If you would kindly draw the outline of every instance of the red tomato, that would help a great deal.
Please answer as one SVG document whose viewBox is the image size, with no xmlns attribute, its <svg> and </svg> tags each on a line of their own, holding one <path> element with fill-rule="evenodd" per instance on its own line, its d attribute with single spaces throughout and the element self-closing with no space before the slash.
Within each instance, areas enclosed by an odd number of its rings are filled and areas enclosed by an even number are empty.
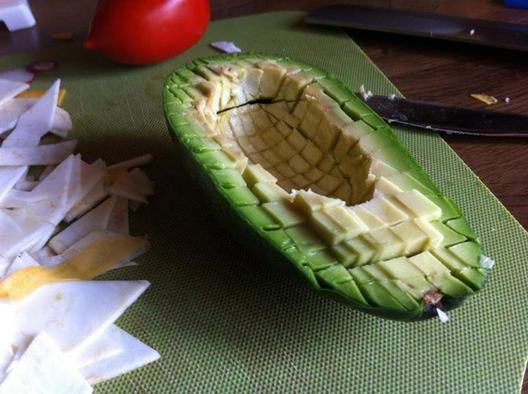
<svg viewBox="0 0 528 394">
<path fill-rule="evenodd" d="M 207 28 L 210 16 L 209 0 L 100 0 L 91 23 L 89 37 L 84 43 L 85 48 L 95 49 L 111 60 L 120 63 L 140 65 L 160 62 L 186 50 L 199 40 Z"/>
</svg>

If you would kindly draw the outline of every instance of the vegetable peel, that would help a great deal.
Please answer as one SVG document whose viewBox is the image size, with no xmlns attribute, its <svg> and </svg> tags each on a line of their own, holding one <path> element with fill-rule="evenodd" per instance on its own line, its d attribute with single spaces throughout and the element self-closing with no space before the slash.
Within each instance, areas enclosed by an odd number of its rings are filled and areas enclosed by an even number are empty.
<svg viewBox="0 0 528 394">
<path fill-rule="evenodd" d="M 39 266 L 26 267 L 13 273 L 0 282 L 0 297 L 18 300 L 23 298 L 45 284 L 67 280 L 90 280 L 108 271 L 113 265 L 129 256 L 142 247 L 146 241 L 142 238 L 119 235 L 113 235 L 98 239 L 81 253 L 70 260 L 55 267 L 50 268 Z"/>
</svg>

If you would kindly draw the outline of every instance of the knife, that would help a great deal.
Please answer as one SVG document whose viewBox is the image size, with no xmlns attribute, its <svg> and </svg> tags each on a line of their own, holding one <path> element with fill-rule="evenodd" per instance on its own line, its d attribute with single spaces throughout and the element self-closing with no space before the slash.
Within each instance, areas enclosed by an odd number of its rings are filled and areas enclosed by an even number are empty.
<svg viewBox="0 0 528 394">
<path fill-rule="evenodd" d="M 370 107 L 389 123 L 395 123 L 438 131 L 451 134 L 498 137 L 528 137 L 528 116 L 481 110 L 475 110 L 443 105 L 436 103 L 393 97 L 380 96 L 376 95 L 370 96 L 358 94 Z"/>
<path fill-rule="evenodd" d="M 528 25 L 508 23 L 420 12 L 372 7 L 348 5 L 329 5 L 317 9 L 306 16 L 305 21 L 311 24 L 336 26 L 362 30 L 366 30 L 415 36 L 437 39 L 463 42 L 522 51 L 528 51 Z"/>
</svg>

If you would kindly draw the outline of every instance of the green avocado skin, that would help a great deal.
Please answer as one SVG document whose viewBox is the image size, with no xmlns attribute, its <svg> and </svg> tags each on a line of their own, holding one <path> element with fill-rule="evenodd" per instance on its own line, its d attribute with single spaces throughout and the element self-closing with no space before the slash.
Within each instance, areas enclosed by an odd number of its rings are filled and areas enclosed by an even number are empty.
<svg viewBox="0 0 528 394">
<path fill-rule="evenodd" d="M 313 272 L 305 267 L 297 257 L 295 246 L 279 248 L 276 242 L 272 242 L 270 235 L 274 231 L 267 231 L 254 225 L 242 214 L 242 210 L 237 205 L 231 204 L 226 194 L 226 189 L 211 176 L 211 169 L 207 167 L 198 155 L 197 150 L 190 146 L 195 142 L 183 125 L 173 120 L 175 115 L 172 104 L 174 96 L 172 87 L 175 79 L 179 78 L 178 70 L 187 71 L 197 64 L 216 63 L 235 61 L 240 58 L 259 57 L 263 59 L 280 59 L 272 56 L 253 54 L 246 55 L 223 55 L 210 58 L 200 59 L 183 66 L 167 77 L 163 94 L 163 103 L 169 132 L 177 148 L 177 154 L 181 159 L 192 183 L 202 191 L 201 195 L 210 210 L 221 225 L 228 229 L 233 239 L 252 252 L 258 259 L 272 264 L 279 272 L 299 279 L 307 286 L 323 296 L 331 298 L 360 311 L 376 316 L 394 320 L 407 321 L 417 321 L 431 318 L 437 316 L 435 309 L 426 305 L 422 305 L 421 309 L 413 311 L 394 310 L 362 304 L 346 296 L 316 279 Z M 427 186 L 432 195 L 438 196 L 444 200 L 439 191 L 422 169 L 417 164 L 412 166 L 413 175 L 420 179 L 421 184 Z M 459 307 L 468 297 L 455 298 L 444 296 L 442 300 L 442 310 L 447 311 Z M 396 145 L 412 164 L 417 163 L 398 140 Z M 457 208 L 450 200 L 445 200 L 454 209 L 459 212 Z M 371 117 L 380 119 L 371 109 Z M 464 222 L 455 229 L 462 228 L 466 230 Z M 338 94 L 343 95 L 341 83 Z M 487 273 L 482 286 L 488 278 Z M 387 131 L 392 132 L 387 124 Z M 294 62 L 298 65 L 303 63 Z"/>
</svg>

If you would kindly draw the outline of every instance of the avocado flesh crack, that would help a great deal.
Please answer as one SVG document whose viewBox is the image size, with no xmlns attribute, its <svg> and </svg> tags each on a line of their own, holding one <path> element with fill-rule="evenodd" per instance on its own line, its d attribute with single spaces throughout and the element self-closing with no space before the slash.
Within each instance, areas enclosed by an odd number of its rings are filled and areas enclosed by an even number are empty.
<svg viewBox="0 0 528 394">
<path fill-rule="evenodd" d="M 223 194 L 260 234 L 281 251 L 315 287 L 330 290 L 360 308 L 400 311 L 404 317 L 426 314 L 428 309 L 423 300 L 425 293 L 438 292 L 448 299 L 461 299 L 482 288 L 488 272 L 478 266 L 481 253 L 478 243 L 461 229 L 469 229 L 457 208 L 442 196 L 396 139 L 386 124 L 336 80 L 303 64 L 277 59 L 228 56 L 190 64 L 176 72 L 166 85 L 166 110 L 170 125 L 220 185 Z M 474 248 L 459 248 L 469 242 Z"/>
</svg>

